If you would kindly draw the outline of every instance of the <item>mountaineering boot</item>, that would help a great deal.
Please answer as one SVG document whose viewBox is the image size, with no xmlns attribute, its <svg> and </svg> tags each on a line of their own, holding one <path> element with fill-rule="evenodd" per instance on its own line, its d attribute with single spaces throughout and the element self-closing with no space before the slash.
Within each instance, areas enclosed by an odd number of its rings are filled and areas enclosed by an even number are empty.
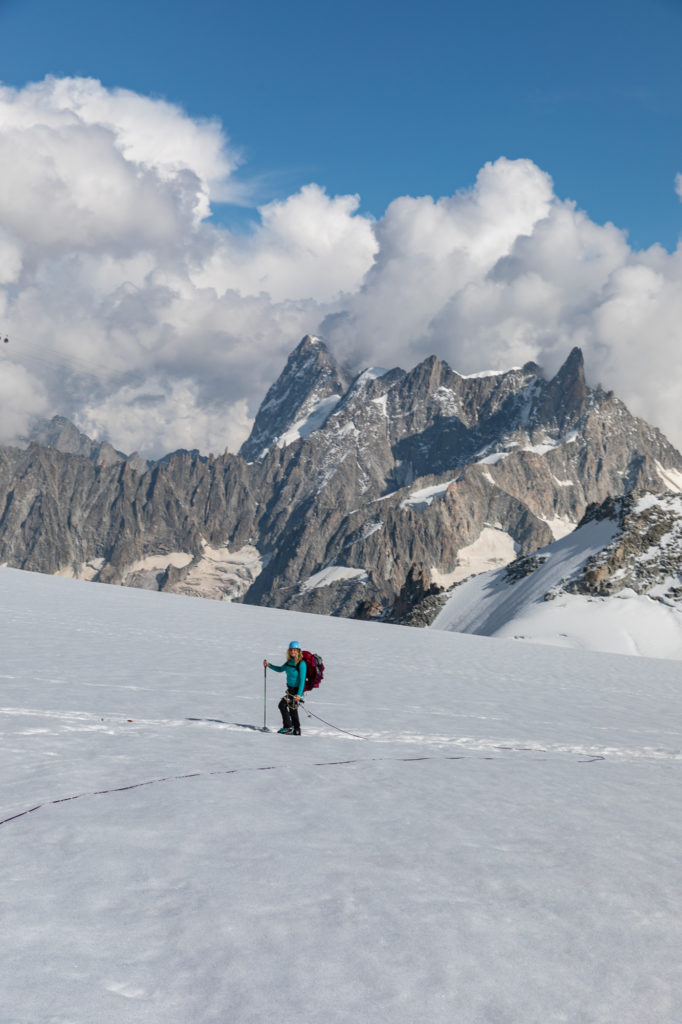
<svg viewBox="0 0 682 1024">
<path fill-rule="evenodd" d="M 302 735 L 301 734 L 301 730 L 299 729 L 294 729 L 293 731 L 293 735 L 298 736 Z"/>
<path fill-rule="evenodd" d="M 282 734 L 291 735 L 293 734 L 293 729 L 291 728 L 286 728 L 284 727 L 279 730 L 278 729 L 278 734 Z"/>
</svg>

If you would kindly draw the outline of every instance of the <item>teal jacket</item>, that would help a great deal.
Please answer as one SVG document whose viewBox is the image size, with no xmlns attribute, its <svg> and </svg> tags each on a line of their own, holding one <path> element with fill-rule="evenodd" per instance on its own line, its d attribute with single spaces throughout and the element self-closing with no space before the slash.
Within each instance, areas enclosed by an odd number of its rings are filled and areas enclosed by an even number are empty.
<svg viewBox="0 0 682 1024">
<path fill-rule="evenodd" d="M 303 658 L 296 667 L 294 660 L 290 659 L 284 665 L 278 666 L 268 663 L 268 667 L 277 672 L 286 672 L 288 690 L 295 695 L 302 696 L 304 692 L 307 666 Z"/>
</svg>

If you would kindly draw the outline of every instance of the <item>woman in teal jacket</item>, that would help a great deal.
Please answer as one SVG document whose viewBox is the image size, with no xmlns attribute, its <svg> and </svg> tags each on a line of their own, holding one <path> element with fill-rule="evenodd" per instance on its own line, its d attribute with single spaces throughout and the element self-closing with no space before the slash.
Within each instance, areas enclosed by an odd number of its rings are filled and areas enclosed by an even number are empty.
<svg viewBox="0 0 682 1024">
<path fill-rule="evenodd" d="M 304 692 L 307 667 L 303 655 L 300 643 L 293 640 L 289 645 L 287 652 L 287 661 L 279 667 L 264 660 L 264 666 L 278 672 L 286 672 L 287 692 L 281 700 L 278 706 L 282 716 L 283 726 L 279 731 L 280 733 L 297 735 L 301 734 L 298 706 Z"/>
</svg>

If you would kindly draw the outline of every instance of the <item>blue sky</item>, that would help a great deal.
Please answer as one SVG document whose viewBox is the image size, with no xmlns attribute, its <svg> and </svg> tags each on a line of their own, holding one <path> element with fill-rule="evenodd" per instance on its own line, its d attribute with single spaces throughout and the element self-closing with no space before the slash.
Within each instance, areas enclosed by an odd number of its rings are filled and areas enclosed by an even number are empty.
<svg viewBox="0 0 682 1024">
<path fill-rule="evenodd" d="M 217 117 L 245 159 L 241 174 L 257 184 L 253 202 L 280 197 L 313 180 L 332 193 L 360 193 L 362 210 L 379 217 L 393 198 L 402 194 L 444 196 L 471 185 L 481 165 L 500 156 L 530 158 L 553 177 L 557 196 L 574 199 L 598 223 L 610 220 L 627 231 L 635 249 L 659 241 L 671 250 L 682 232 L 682 207 L 673 185 L 682 164 L 682 4 L 679 0 L 598 0 L 449 3 L 427 0 L 415 5 L 350 0 L 339 6 L 305 0 L 238 2 L 155 0 L 62 0 L 0 0 L 0 80 L 17 87 L 46 76 L 93 76 L 109 87 L 119 86 L 179 104 L 194 117 Z M 238 225 L 245 213 L 227 208 L 217 212 L 223 222 Z"/>
<path fill-rule="evenodd" d="M 24 437 L 36 419 L 60 412 L 92 436 L 153 456 L 180 447 L 217 451 L 239 447 L 269 386 L 304 333 L 318 334 L 350 365 L 411 366 L 433 353 L 463 373 L 521 365 L 531 359 L 553 374 L 576 344 L 584 351 L 588 382 L 612 388 L 630 407 L 682 445 L 682 62 L 682 0 L 534 0 L 412 4 L 349 0 L 344 4 L 151 0 L 0 0 L 0 328 L 14 343 L 0 346 L 0 442 Z"/>
</svg>

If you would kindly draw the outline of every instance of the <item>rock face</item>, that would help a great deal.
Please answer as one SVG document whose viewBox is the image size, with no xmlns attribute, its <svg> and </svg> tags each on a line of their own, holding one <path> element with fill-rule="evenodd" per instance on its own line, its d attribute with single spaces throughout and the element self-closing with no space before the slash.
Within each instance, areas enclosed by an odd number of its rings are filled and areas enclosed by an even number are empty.
<svg viewBox="0 0 682 1024">
<path fill-rule="evenodd" d="M 537 365 L 465 377 L 432 356 L 410 371 L 370 369 L 351 379 L 319 339 L 307 336 L 292 353 L 280 378 L 268 392 L 241 454 L 204 458 L 196 452 L 177 452 L 152 466 L 95 458 L 87 450 L 67 452 L 33 443 L 26 451 L 0 448 L 0 561 L 20 568 L 328 614 L 404 620 L 418 600 L 469 575 L 526 556 L 573 529 L 590 505 L 643 489 L 682 488 L 682 457 L 655 428 L 632 416 L 614 394 L 586 386 L 581 352 L 575 348 L 555 377 L 545 381 Z"/>
<path fill-rule="evenodd" d="M 682 609 L 682 495 L 667 493 L 660 495 L 645 493 L 639 495 L 631 494 L 619 499 L 608 499 L 603 505 L 590 507 L 582 522 L 607 518 L 617 521 L 619 530 L 614 539 L 601 551 L 591 557 L 578 575 L 565 584 L 567 592 L 603 597 L 615 595 L 626 589 Z"/>
<path fill-rule="evenodd" d="M 43 421 L 36 426 L 27 440 L 43 447 L 53 447 L 64 453 L 85 456 L 97 465 L 112 465 L 123 462 L 128 462 L 139 471 L 144 472 L 150 464 L 136 452 L 129 456 L 113 448 L 113 446 L 105 442 L 95 442 L 76 428 L 69 420 L 62 416 L 55 416 L 49 421 Z"/>
<path fill-rule="evenodd" d="M 240 450 L 242 457 L 248 461 L 263 458 L 273 445 L 284 446 L 301 437 L 305 437 L 320 427 L 346 391 L 350 382 L 349 376 L 334 361 L 323 343 L 316 337 L 307 335 L 290 355 L 284 371 L 269 390 L 257 414 L 251 434 Z"/>
</svg>

